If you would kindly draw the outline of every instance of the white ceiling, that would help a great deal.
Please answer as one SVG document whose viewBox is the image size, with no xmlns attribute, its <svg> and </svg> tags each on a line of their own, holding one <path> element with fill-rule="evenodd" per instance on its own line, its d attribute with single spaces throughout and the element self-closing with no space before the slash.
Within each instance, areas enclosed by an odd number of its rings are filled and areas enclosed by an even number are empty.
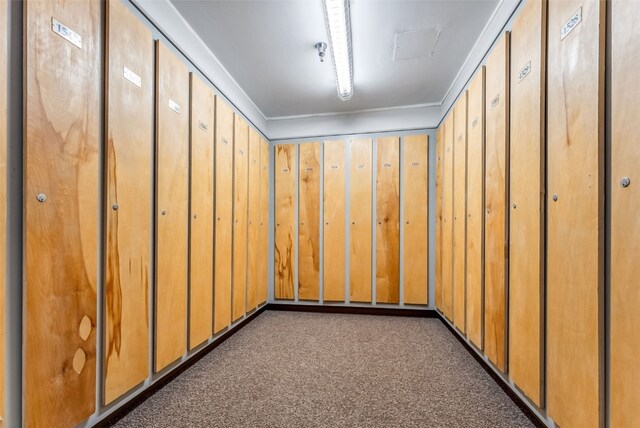
<svg viewBox="0 0 640 428">
<path fill-rule="evenodd" d="M 170 0 L 178 11 L 267 119 L 295 116 L 322 115 L 408 106 L 440 104 L 500 1 L 496 0 L 451 0 L 445 1 L 423 0 L 351 0 L 351 10 L 354 63 L 354 94 L 351 100 L 344 102 L 339 99 L 336 92 L 331 59 L 320 64 L 314 46 L 317 41 L 327 41 L 321 0 L 238 0 L 232 1 Z M 393 61 L 396 33 L 432 29 L 441 32 L 432 57 L 429 52 L 432 46 L 425 47 L 425 57 Z M 420 37 L 407 37 L 407 41 L 414 50 Z"/>
</svg>

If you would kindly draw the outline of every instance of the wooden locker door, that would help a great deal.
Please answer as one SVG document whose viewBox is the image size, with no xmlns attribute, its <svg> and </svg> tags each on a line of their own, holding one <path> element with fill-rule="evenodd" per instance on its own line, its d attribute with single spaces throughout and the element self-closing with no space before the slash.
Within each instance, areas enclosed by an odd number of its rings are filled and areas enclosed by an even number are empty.
<svg viewBox="0 0 640 428">
<path fill-rule="evenodd" d="M 189 127 L 189 76 L 187 66 L 167 47 L 158 41 L 156 45 L 156 242 L 155 371 L 158 372 L 177 360 L 185 353 L 187 345 L 187 334 L 188 221 Z"/>
<path fill-rule="evenodd" d="M 483 350 L 484 290 L 484 171 L 485 149 L 485 69 L 483 65 L 470 84 L 468 91 L 468 99 L 467 130 L 468 134 L 467 151 L 467 230 L 466 251 L 467 255 L 466 314 L 467 337 L 479 349 Z"/>
<path fill-rule="evenodd" d="M 454 115 L 453 110 L 444 120 L 444 148 L 443 155 L 444 159 L 442 184 L 443 182 L 442 227 L 442 301 L 443 314 L 451 321 L 453 320 L 453 164 L 454 122 L 453 124 Z"/>
<path fill-rule="evenodd" d="M 429 139 L 427 134 L 403 137 L 404 199 L 404 285 L 404 304 L 428 305 L 428 270 L 429 256 L 428 251 L 429 239 L 428 228 L 429 212 L 428 208 L 429 200 L 428 177 L 429 173 L 428 160 L 428 153 Z"/>
<path fill-rule="evenodd" d="M 611 249 L 610 292 L 610 427 L 630 426 L 637 418 L 640 405 L 640 370 L 638 366 L 640 359 L 640 315 L 638 311 L 640 300 L 638 289 L 640 270 L 638 262 L 640 235 L 640 186 L 640 148 L 637 142 L 640 108 L 638 101 L 640 97 L 640 85 L 637 78 L 637 71 L 640 67 L 640 58 L 637 54 L 637 47 L 640 43 L 640 28 L 637 24 L 637 18 L 640 14 L 640 2 L 614 0 L 611 5 L 611 174 L 611 218 L 610 241 Z"/>
<path fill-rule="evenodd" d="M 152 136 L 154 73 L 153 69 L 154 53 L 151 31 L 119 1 L 108 1 L 107 9 L 106 97 L 106 128 L 105 178 L 106 204 L 104 208 L 106 225 L 105 248 L 104 400 L 104 404 L 110 403 L 143 381 L 148 376 L 149 330 L 149 306 L 152 227 L 151 223 L 152 203 Z"/>
<path fill-rule="evenodd" d="M 358 139 L 351 141 L 350 146 L 350 246 L 350 302 L 361 302 L 370 303 L 372 298 L 372 161 L 372 139 Z"/>
<path fill-rule="evenodd" d="M 435 233 L 436 237 L 435 244 L 435 300 L 436 308 L 442 311 L 442 229 L 443 181 L 443 168 L 444 158 L 443 153 L 444 131 L 444 123 L 437 129 L 436 144 L 436 178 L 435 187 L 436 191 Z"/>
<path fill-rule="evenodd" d="M 233 302 L 232 321 L 235 321 L 245 315 L 246 303 L 247 275 L 247 227 L 248 179 L 248 125 L 239 115 L 235 115 L 234 136 L 234 205 L 233 212 L 234 216 L 233 239 L 233 281 L 232 298 Z"/>
<path fill-rule="evenodd" d="M 0 313 L 5 314 L 6 272 L 6 201 L 7 197 L 6 180 L 6 173 L 7 163 L 6 159 L 7 147 L 7 94 L 5 90 L 0 93 Z M 4 0 L 0 2 L 0 37 L 0 87 L 7 88 L 7 80 L 8 66 L 7 62 L 8 34 L 8 2 Z M 4 316 L 0 316 L 0 421 L 5 420 L 5 321 Z"/>
<path fill-rule="evenodd" d="M 376 234 L 376 301 L 380 303 L 390 303 L 395 304 L 399 303 L 399 172 L 400 168 L 399 161 L 399 137 L 377 138 L 377 168 L 376 191 L 376 219 L 377 223 Z"/>
<path fill-rule="evenodd" d="M 212 335 L 213 321 L 213 252 L 214 232 L 213 227 L 214 205 L 214 141 L 215 119 L 215 97 L 211 88 L 198 77 L 191 73 L 190 146 L 190 244 L 189 273 L 189 350 L 193 349 L 207 340 Z"/>
<path fill-rule="evenodd" d="M 603 327 L 604 206 L 604 75 L 605 1 L 549 1 L 548 21 L 549 25 L 547 79 L 547 141 L 547 301 L 546 319 L 547 405 L 548 413 L 559 426 L 594 427 L 603 425 L 603 370 L 604 348 L 602 331 Z"/>
<path fill-rule="evenodd" d="M 295 209 L 297 201 L 295 193 L 296 189 L 296 145 L 275 145 L 275 152 L 275 268 L 274 289 L 275 299 L 284 300 L 294 300 L 294 282 L 295 274 L 294 270 L 295 238 Z"/>
<path fill-rule="evenodd" d="M 260 250 L 259 299 L 260 304 L 267 302 L 268 294 L 268 261 L 269 249 L 268 240 L 269 208 L 269 184 L 270 178 L 269 174 L 270 150 L 268 141 L 260 139 L 261 167 L 260 165 L 260 235 L 259 246 Z"/>
<path fill-rule="evenodd" d="M 458 99 L 454 107 L 454 146 L 453 197 L 453 281 L 454 325 L 464 334 L 466 330 L 466 203 L 467 191 L 466 187 L 467 161 L 467 92 L 465 91 Z"/>
<path fill-rule="evenodd" d="M 63 3 L 39 1 L 25 2 L 24 131 L 25 180 L 24 195 L 25 212 L 24 291 L 25 304 L 23 413 L 25 426 L 49 426 L 53 421 L 60 426 L 74 426 L 90 416 L 95 410 L 96 356 L 97 257 L 98 251 L 100 187 L 99 183 L 101 60 L 101 3 L 96 0 Z"/>
<path fill-rule="evenodd" d="M 247 312 L 254 310 L 257 306 L 258 302 L 259 270 L 259 259 L 264 256 L 261 252 L 258 244 L 260 231 L 260 217 L 259 213 L 260 201 L 260 136 L 253 128 L 249 128 L 249 160 L 248 183 L 248 244 L 247 249 L 248 253 L 247 280 Z"/>
<path fill-rule="evenodd" d="M 228 327 L 231 322 L 231 311 L 232 253 L 233 179 L 233 153 L 234 113 L 229 105 L 219 97 L 216 97 L 215 142 L 215 217 L 214 237 L 215 242 L 214 253 L 214 335 Z"/>
<path fill-rule="evenodd" d="M 506 372 L 507 368 L 506 326 L 507 316 L 507 263 L 508 199 L 507 186 L 509 178 L 508 174 L 509 144 L 509 34 L 507 31 L 497 42 L 486 63 L 486 107 L 485 186 L 485 252 L 484 323 L 484 352 L 499 370 Z"/>
<path fill-rule="evenodd" d="M 341 140 L 324 141 L 324 222 L 323 293 L 324 301 L 345 301 L 345 219 L 346 211 L 345 192 L 346 188 L 345 173 L 345 142 Z"/>
<path fill-rule="evenodd" d="M 529 0 L 516 18 L 511 34 L 511 61 L 513 73 L 511 73 L 510 176 L 509 257 L 509 367 L 510 376 L 518 387 L 538 406 L 542 405 L 544 342 L 543 332 L 544 324 L 543 312 L 544 292 L 544 178 L 545 93 L 545 76 L 546 1 Z"/>
<path fill-rule="evenodd" d="M 300 300 L 312 300 L 317 301 L 319 297 L 320 265 L 319 242 L 320 224 L 320 142 L 308 142 L 299 145 L 299 212 L 298 239 L 299 243 L 298 264 L 298 296 Z"/>
</svg>

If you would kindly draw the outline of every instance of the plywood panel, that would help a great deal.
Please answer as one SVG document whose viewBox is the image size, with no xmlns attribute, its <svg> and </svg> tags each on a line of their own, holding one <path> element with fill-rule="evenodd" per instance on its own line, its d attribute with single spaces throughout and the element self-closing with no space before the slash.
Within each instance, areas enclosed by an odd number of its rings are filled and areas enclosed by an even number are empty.
<svg viewBox="0 0 640 428">
<path fill-rule="evenodd" d="M 0 313 L 5 314 L 6 260 L 6 172 L 7 165 L 6 161 L 7 141 L 7 98 L 6 91 L 2 91 L 0 95 Z M 7 88 L 7 75 L 8 71 L 7 67 L 8 7 L 8 2 L 4 0 L 0 0 L 0 44 L 0 87 Z M 0 426 L 5 418 L 5 316 L 0 316 Z"/>
<path fill-rule="evenodd" d="M 399 176 L 400 167 L 399 162 L 399 137 L 386 137 L 377 139 L 377 168 L 376 191 L 376 301 L 380 303 L 399 303 Z"/>
<path fill-rule="evenodd" d="M 156 49 L 156 283 L 155 308 L 156 312 L 155 347 L 155 371 L 158 372 L 181 357 L 185 353 L 187 342 L 187 287 L 188 265 L 187 257 L 188 249 L 188 181 L 189 167 L 188 163 L 189 143 L 189 76 L 186 65 L 162 43 L 156 42 Z"/>
<path fill-rule="evenodd" d="M 351 141 L 350 146 L 350 265 L 349 273 L 350 281 L 350 302 L 371 302 L 372 296 L 372 220 L 373 216 L 372 207 L 372 139 L 358 139 Z"/>
<path fill-rule="evenodd" d="M 506 371 L 507 367 L 506 329 L 507 307 L 507 235 L 508 225 L 507 216 L 508 194 L 507 185 L 509 178 L 508 174 L 509 98 L 509 33 L 505 33 L 496 43 L 486 62 L 486 106 L 485 197 L 485 268 L 484 325 L 484 352 L 500 371 Z"/>
<path fill-rule="evenodd" d="M 435 247 L 435 301 L 436 307 L 442 311 L 442 238 L 442 222 L 443 188 L 444 138 L 444 123 L 437 129 L 436 144 L 436 178 L 435 187 L 436 191 L 435 200 L 436 207 L 435 220 L 435 232 L 436 236 Z"/>
<path fill-rule="evenodd" d="M 538 406 L 542 404 L 543 349 L 544 254 L 544 183 L 545 75 L 546 1 L 529 0 L 516 18 L 511 35 L 511 62 L 513 70 L 511 75 L 510 172 L 510 198 L 509 301 L 509 373 L 516 385 Z"/>
<path fill-rule="evenodd" d="M 603 278 L 604 110 L 604 56 L 605 1 L 551 1 L 549 5 L 548 73 L 548 99 L 547 214 L 547 403 L 548 413 L 558 425 L 565 427 L 593 427 L 602 425 L 603 369 L 602 360 Z M 577 11 L 581 11 L 581 20 L 562 40 L 561 30 Z"/>
<path fill-rule="evenodd" d="M 219 97 L 216 97 L 215 155 L 215 225 L 214 232 L 215 236 L 214 261 L 214 335 L 229 326 L 231 321 L 232 242 L 233 190 L 233 143 L 234 114 L 230 106 Z"/>
<path fill-rule="evenodd" d="M 615 0 L 611 5 L 611 177 L 611 223 L 610 318 L 610 427 L 631 427 L 637 419 L 640 405 L 640 369 L 637 364 L 640 359 L 640 315 L 638 310 L 640 299 L 637 286 L 640 276 L 640 265 L 637 258 L 640 251 L 640 194 L 640 147 L 637 143 L 637 130 L 640 125 L 640 107 L 637 101 L 640 97 L 640 85 L 637 78 L 637 71 L 640 67 L 640 58 L 637 54 L 637 47 L 640 42 L 640 28 L 637 24 L 637 18 L 640 14 L 640 2 L 634 2 Z M 621 182 L 627 176 L 631 184 L 624 188 Z"/>
<path fill-rule="evenodd" d="M 261 167 L 260 165 L 260 239 L 259 241 L 260 253 L 259 298 L 259 304 L 267 302 L 268 292 L 268 261 L 269 250 L 268 239 L 269 207 L 269 167 L 270 155 L 269 142 L 260 138 Z"/>
<path fill-rule="evenodd" d="M 96 312 L 98 235 L 100 125 L 101 5 L 97 0 L 65 3 L 34 1 L 24 3 L 25 22 L 24 81 L 25 140 L 24 144 L 25 166 L 24 208 L 25 234 L 24 269 L 25 326 L 24 333 L 24 425 L 29 426 L 49 426 L 53 420 L 58 426 L 74 426 L 92 414 L 95 408 L 96 356 Z M 80 48 L 51 30 L 56 21 L 68 26 L 81 38 Z"/>
<path fill-rule="evenodd" d="M 453 320 L 453 161 L 454 125 L 453 121 L 454 115 L 452 111 L 444 120 L 444 153 L 443 176 L 442 181 L 443 185 L 442 226 L 442 289 L 441 293 L 443 314 L 450 320 Z"/>
<path fill-rule="evenodd" d="M 232 294 L 233 300 L 232 320 L 234 321 L 244 316 L 246 305 L 247 271 L 247 236 L 248 230 L 247 226 L 248 206 L 248 125 L 240 116 L 236 115 L 234 127 L 234 208 L 233 251 L 233 290 Z"/>
<path fill-rule="evenodd" d="M 260 231 L 260 163 L 261 159 L 260 142 L 260 136 L 253 128 L 249 128 L 249 146 L 248 199 L 248 255 L 247 278 L 247 312 L 251 311 L 256 308 L 258 303 L 259 267 L 260 257 L 266 257 L 258 244 Z"/>
<path fill-rule="evenodd" d="M 289 300 L 294 299 L 294 276 L 295 232 L 296 180 L 296 145 L 275 145 L 275 152 L 275 272 L 274 294 L 276 299 Z"/>
<path fill-rule="evenodd" d="M 462 333 L 466 332 L 466 208 L 466 194 L 467 140 L 467 92 L 465 91 L 458 99 L 454 107 L 454 152 L 453 191 L 453 262 L 454 324 Z"/>
<path fill-rule="evenodd" d="M 324 246 L 323 297 L 325 301 L 344 301 L 345 297 L 345 188 L 345 142 L 341 140 L 324 141 Z"/>
<path fill-rule="evenodd" d="M 214 163 L 215 97 L 211 88 L 195 75 L 191 73 L 191 82 L 190 137 L 191 141 L 190 164 L 190 222 L 189 295 L 189 348 L 193 349 L 205 341 L 212 335 L 213 321 L 213 251 L 214 233 L 213 229 L 214 205 Z"/>
<path fill-rule="evenodd" d="M 104 403 L 108 404 L 144 380 L 148 376 L 149 331 L 150 253 L 151 249 L 152 173 L 153 90 L 154 86 L 153 63 L 154 54 L 151 32 L 119 1 L 109 1 L 107 5 L 106 124 L 105 175 L 106 204 L 105 209 L 106 232 L 105 247 L 105 316 L 104 347 Z M 124 77 L 125 67 L 140 77 L 140 87 Z"/>
<path fill-rule="evenodd" d="M 466 309 L 467 337 L 478 349 L 483 349 L 484 291 L 484 171 L 485 149 L 485 120 L 484 116 L 485 96 L 485 69 L 483 65 L 470 84 L 468 91 L 468 99 L 467 130 L 468 134 L 467 153 L 467 230 L 466 253 L 467 260 Z"/>
<path fill-rule="evenodd" d="M 298 264 L 298 296 L 300 300 L 319 300 L 320 253 L 319 242 L 320 224 L 320 142 L 309 142 L 299 145 L 299 212 L 298 239 L 299 243 Z"/>
<path fill-rule="evenodd" d="M 428 206 L 429 202 L 428 179 L 429 174 L 428 157 L 428 148 L 429 142 L 428 135 L 412 135 L 403 138 L 404 204 L 404 304 L 428 305 L 428 267 L 429 259 L 428 254 L 429 236 L 428 232 L 429 216 Z"/>
</svg>

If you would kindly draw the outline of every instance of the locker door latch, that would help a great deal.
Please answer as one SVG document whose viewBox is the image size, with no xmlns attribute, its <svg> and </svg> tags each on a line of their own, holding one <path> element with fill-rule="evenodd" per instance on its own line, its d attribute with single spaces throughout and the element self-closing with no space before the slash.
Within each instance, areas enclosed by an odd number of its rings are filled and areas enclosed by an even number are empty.
<svg viewBox="0 0 640 428">
<path fill-rule="evenodd" d="M 36 198 L 37 198 L 38 201 L 42 203 L 46 201 L 47 198 L 46 195 L 41 193 L 42 194 L 38 194 Z"/>
<path fill-rule="evenodd" d="M 623 177 L 620 181 L 620 186 L 624 188 L 626 188 L 629 186 L 631 182 L 629 177 Z"/>
</svg>

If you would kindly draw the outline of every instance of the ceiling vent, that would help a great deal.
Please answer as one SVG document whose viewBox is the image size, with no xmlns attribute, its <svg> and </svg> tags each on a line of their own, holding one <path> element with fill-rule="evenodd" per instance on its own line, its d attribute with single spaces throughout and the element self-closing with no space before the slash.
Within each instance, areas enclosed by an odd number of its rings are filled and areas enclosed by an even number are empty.
<svg viewBox="0 0 640 428">
<path fill-rule="evenodd" d="M 433 56 L 440 35 L 440 31 L 436 29 L 427 29 L 423 30 L 417 30 L 395 33 L 395 39 L 393 55 L 393 61 L 399 61 Z"/>
</svg>

